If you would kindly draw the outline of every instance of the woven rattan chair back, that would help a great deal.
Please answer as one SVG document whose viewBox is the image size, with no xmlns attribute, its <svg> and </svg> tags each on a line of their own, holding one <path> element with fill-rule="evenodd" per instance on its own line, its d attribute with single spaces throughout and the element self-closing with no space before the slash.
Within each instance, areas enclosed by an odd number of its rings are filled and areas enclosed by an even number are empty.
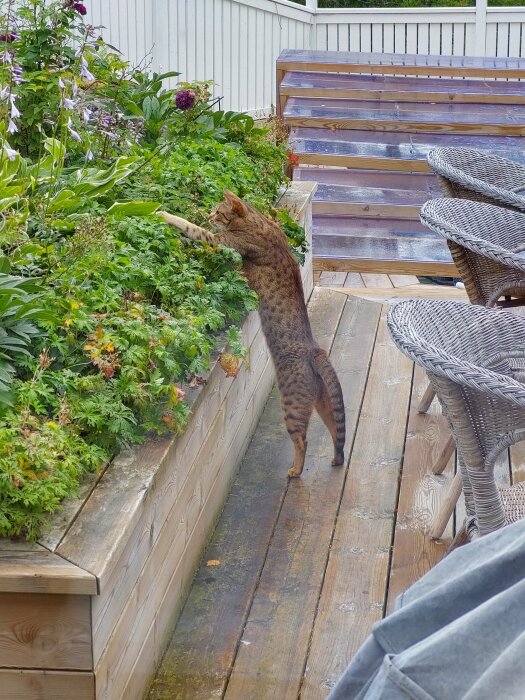
<svg viewBox="0 0 525 700">
<path fill-rule="evenodd" d="M 471 303 L 490 307 L 495 305 L 500 297 L 516 297 L 514 304 L 525 303 L 525 214 L 488 204 L 460 199 L 443 198 L 429 201 L 422 207 L 420 217 L 422 222 L 429 228 L 445 237 Z"/>
<path fill-rule="evenodd" d="M 525 211 L 525 167 L 513 161 L 479 150 L 461 147 L 445 147 L 431 150 L 427 158 L 430 168 L 437 174 L 443 193 L 448 197 L 467 199 L 498 205 L 520 211 Z"/>
</svg>

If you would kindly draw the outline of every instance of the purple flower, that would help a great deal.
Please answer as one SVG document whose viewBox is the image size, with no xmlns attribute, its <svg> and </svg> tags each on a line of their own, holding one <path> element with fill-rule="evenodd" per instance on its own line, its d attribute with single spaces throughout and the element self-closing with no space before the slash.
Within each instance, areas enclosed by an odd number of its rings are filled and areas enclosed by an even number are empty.
<svg viewBox="0 0 525 700">
<path fill-rule="evenodd" d="M 15 123 L 12 119 L 9 119 L 7 131 L 8 133 L 13 134 L 17 132 L 18 132 L 18 128 Z"/>
<path fill-rule="evenodd" d="M 11 43 L 17 39 L 18 39 L 18 35 L 14 33 L 11 33 L 7 34 L 0 34 L 0 42 Z"/>
<path fill-rule="evenodd" d="M 176 106 L 180 109 L 184 111 L 191 109 L 195 103 L 196 96 L 195 92 L 191 90 L 186 89 L 180 91 L 176 94 L 175 101 Z"/>
<path fill-rule="evenodd" d="M 69 117 L 67 127 L 73 139 L 78 142 L 81 142 L 82 140 L 81 136 L 73 129 L 73 125 L 72 122 L 71 117 Z"/>
<path fill-rule="evenodd" d="M 87 13 L 87 8 L 82 3 L 78 2 L 77 2 L 73 4 L 73 9 L 77 11 L 80 15 L 85 16 Z"/>
<path fill-rule="evenodd" d="M 82 56 L 81 61 L 81 67 L 80 74 L 85 80 L 90 82 L 95 80 L 95 76 L 89 71 L 87 61 L 84 56 Z"/>
</svg>

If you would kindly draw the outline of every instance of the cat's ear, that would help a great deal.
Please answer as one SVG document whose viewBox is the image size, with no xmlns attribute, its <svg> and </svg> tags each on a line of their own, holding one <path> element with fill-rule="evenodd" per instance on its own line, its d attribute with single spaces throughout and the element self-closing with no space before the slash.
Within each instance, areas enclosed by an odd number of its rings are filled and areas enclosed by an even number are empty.
<svg viewBox="0 0 525 700">
<path fill-rule="evenodd" d="M 235 214 L 239 217 L 243 218 L 247 216 L 248 211 L 246 206 L 242 200 L 229 190 L 225 190 L 224 193 L 225 198 L 230 205 L 233 212 Z"/>
</svg>

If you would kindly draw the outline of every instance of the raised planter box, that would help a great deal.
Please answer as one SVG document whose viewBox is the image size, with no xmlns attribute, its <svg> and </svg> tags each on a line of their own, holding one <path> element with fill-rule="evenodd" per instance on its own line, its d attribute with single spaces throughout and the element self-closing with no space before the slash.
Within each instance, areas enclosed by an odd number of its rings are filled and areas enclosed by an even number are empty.
<svg viewBox="0 0 525 700">
<path fill-rule="evenodd" d="M 250 313 L 243 326 L 244 343 L 250 348 L 250 366 L 241 370 L 235 379 L 227 378 L 217 362 L 210 371 L 206 384 L 190 391 L 192 414 L 184 435 L 154 440 L 119 455 L 99 480 L 83 486 L 78 498 L 69 500 L 37 544 L 0 540 L 0 697 L 4 700 L 140 700 L 161 657 L 166 639 L 179 612 L 209 536 L 220 513 L 231 482 L 262 411 L 275 377 L 257 313 Z M 307 229 L 311 243 L 311 202 L 315 183 L 296 183 L 281 197 L 280 206 L 286 206 Z M 306 296 L 312 291 L 311 251 L 302 270 Z"/>
</svg>

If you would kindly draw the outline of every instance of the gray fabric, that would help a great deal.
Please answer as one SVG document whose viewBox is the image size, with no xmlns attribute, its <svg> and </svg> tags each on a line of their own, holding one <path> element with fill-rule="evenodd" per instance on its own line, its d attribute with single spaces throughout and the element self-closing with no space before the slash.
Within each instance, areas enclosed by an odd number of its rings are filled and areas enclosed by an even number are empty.
<svg viewBox="0 0 525 700">
<path fill-rule="evenodd" d="M 376 625 L 371 636 L 360 649 L 327 700 L 399 700 L 408 698 L 418 700 L 525 700 L 525 544 L 525 521 L 519 521 L 456 550 L 442 561 L 398 599 L 395 612 Z"/>
</svg>

